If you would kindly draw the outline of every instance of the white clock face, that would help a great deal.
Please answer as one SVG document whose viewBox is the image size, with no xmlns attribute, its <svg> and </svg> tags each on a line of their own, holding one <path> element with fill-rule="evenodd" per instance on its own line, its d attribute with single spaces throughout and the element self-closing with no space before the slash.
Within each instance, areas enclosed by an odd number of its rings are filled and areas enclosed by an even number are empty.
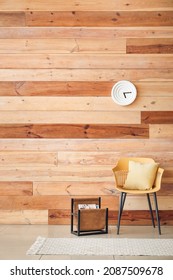
<svg viewBox="0 0 173 280">
<path fill-rule="evenodd" d="M 111 93 L 111 94 L 113 101 L 119 105 L 121 105 L 123 106 L 131 104 L 136 99 L 137 93 L 136 87 L 130 82 L 125 80 L 124 80 L 117 82 L 113 87 Z"/>
</svg>

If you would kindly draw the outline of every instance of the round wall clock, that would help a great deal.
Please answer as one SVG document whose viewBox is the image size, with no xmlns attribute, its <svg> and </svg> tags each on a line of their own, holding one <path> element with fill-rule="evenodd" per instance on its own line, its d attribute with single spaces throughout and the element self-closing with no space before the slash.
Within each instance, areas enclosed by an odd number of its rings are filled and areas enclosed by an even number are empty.
<svg viewBox="0 0 173 280">
<path fill-rule="evenodd" d="M 119 105 L 121 105 L 123 106 L 131 104 L 136 99 L 137 93 L 136 87 L 130 82 L 125 80 L 124 80 L 117 82 L 113 87 L 111 93 L 111 94 L 113 101 Z"/>
</svg>

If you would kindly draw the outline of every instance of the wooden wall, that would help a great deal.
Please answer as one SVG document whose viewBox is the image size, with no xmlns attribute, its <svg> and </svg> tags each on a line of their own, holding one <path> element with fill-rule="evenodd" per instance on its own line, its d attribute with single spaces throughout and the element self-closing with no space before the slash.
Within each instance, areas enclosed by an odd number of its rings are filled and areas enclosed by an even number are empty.
<svg viewBox="0 0 173 280">
<path fill-rule="evenodd" d="M 36 0 L 32 1 L 22 0 L 0 0 L 0 224 L 69 224 L 70 202 L 71 197 L 82 196 L 102 196 L 102 206 L 109 208 L 109 224 L 115 224 L 117 217 L 119 195 L 114 189 L 114 180 L 112 168 L 121 156 L 139 156 L 152 157 L 165 169 L 162 187 L 158 199 L 162 224 L 173 224 L 173 26 L 173 0 L 149 0 L 145 1 L 135 0 L 98 0 L 92 1 L 74 0 Z M 123 224 L 151 224 L 146 198 L 141 196 L 128 196 L 123 219 Z M 123 79 L 132 81 L 137 86 L 138 96 L 134 104 L 124 107 L 118 106 L 111 99 L 111 88 L 118 81 Z"/>
</svg>

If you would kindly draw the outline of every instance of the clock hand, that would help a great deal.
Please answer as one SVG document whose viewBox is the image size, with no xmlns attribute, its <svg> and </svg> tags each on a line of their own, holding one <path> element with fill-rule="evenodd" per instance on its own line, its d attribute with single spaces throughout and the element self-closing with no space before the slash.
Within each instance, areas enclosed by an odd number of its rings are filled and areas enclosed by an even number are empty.
<svg viewBox="0 0 173 280">
<path fill-rule="evenodd" d="M 130 92 L 123 92 L 125 99 L 126 97 L 127 99 L 126 94 L 132 93 Z"/>
</svg>

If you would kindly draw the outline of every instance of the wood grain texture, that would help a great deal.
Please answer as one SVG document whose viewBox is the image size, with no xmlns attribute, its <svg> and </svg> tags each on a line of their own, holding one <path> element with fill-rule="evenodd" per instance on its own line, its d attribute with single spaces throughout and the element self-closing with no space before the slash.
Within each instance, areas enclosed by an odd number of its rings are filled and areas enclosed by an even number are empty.
<svg viewBox="0 0 173 280">
<path fill-rule="evenodd" d="M 85 53 L 126 53 L 126 38 L 118 38 L 105 40 L 104 38 L 91 39 L 83 38 L 68 38 L 64 39 L 60 38 L 61 39 L 0 39 L 0 53 L 9 53 L 13 54 L 20 53 L 24 54 L 24 53 L 28 54 L 43 53 L 51 54 L 56 53 L 54 54 L 61 53 L 78 53 L 76 54 Z"/>
<path fill-rule="evenodd" d="M 97 124 L 132 124 L 130 123 L 136 124 L 140 124 L 140 112 L 125 112 L 125 111 L 120 114 L 119 112 L 93 111 L 77 111 L 79 112 L 73 111 L 44 111 L 46 112 L 40 111 L 8 111 L 6 112 L 0 112 L 0 123 L 11 124 L 22 123 L 26 124 L 30 123 L 31 124 L 43 124 L 41 123 L 48 124 L 69 124 L 69 119 L 71 124 L 79 124 L 84 123 L 84 124 L 88 123 Z"/>
<path fill-rule="evenodd" d="M 0 209 L 3 210 L 8 210 L 12 209 L 12 204 L 15 210 L 36 210 L 57 209 L 70 209 L 71 205 L 71 198 L 68 196 L 37 196 L 29 197 L 31 196 L 26 197 L 26 196 L 21 197 L 17 196 L 17 197 L 13 196 L 13 197 L 9 196 L 7 197 L 4 196 L 0 197 Z M 115 206 L 117 211 L 117 209 L 116 204 L 118 207 L 118 197 L 112 196 L 104 196 L 102 199 L 102 207 L 108 207 L 108 204 L 111 210 L 115 208 Z M 8 202 L 7 200 L 8 197 Z"/>
<path fill-rule="evenodd" d="M 98 196 L 110 195 L 115 193 L 115 189 L 114 184 L 113 182 L 77 182 L 79 181 L 73 182 L 62 182 L 58 181 L 56 182 L 35 182 L 33 188 L 33 195 L 39 196 L 40 195 L 65 195 L 74 196 L 79 195 L 84 196 L 89 194 L 95 196 L 100 195 Z"/>
<path fill-rule="evenodd" d="M 23 12 L 1 12 L 0 10 L 0 27 L 9 27 L 11 26 L 16 27 L 21 26 L 19 27 L 24 26 L 25 26 L 25 13 Z"/>
<path fill-rule="evenodd" d="M 49 153 L 41 152 L 43 153 L 37 152 L 21 152 L 23 153 L 15 152 L 11 152 L 5 153 L 7 152 L 0 152 L 0 166 L 10 165 L 10 166 L 14 165 L 17 166 L 21 165 L 25 165 L 30 166 L 28 165 L 34 166 L 34 165 L 38 166 L 42 165 L 51 166 L 57 165 L 57 154 L 55 153 Z"/>
<path fill-rule="evenodd" d="M 173 70 L 172 50 L 173 40 L 173 5 L 172 0 L 145 1 L 135 0 L 124 1 L 120 0 L 97 1 L 70 0 L 30 1 L 26 0 L 0 1 L 0 195 L 0 224 L 70 224 L 70 215 L 69 217 L 71 197 L 102 196 L 102 207 L 109 207 L 109 224 L 116 225 L 118 216 L 119 192 L 114 189 L 115 182 L 112 169 L 120 157 L 152 157 L 164 170 L 161 191 L 157 193 L 161 219 L 161 224 L 173 225 L 172 209 L 173 201 L 173 151 L 172 106 Z M 122 225 L 152 225 L 146 197 L 128 196 L 122 218 Z M 111 95 L 112 86 L 120 80 L 129 80 L 135 84 L 138 94 L 134 103 L 128 106 L 120 106 L 113 102 Z"/>
<path fill-rule="evenodd" d="M 17 82 L 10 82 L 0 82 L 0 96 L 66 96 L 70 97 L 75 96 L 108 96 L 109 98 L 113 85 L 118 81 L 112 82 L 114 81 L 85 81 L 68 82 L 56 81 L 47 81 L 23 82 L 25 81 Z M 173 83 L 168 81 L 165 83 L 157 81 L 151 82 L 153 81 L 147 82 L 137 82 L 132 81 L 135 85 L 137 89 L 140 96 L 143 97 L 172 97 L 172 93 Z M 128 108 L 125 110 L 129 110 Z"/>
<path fill-rule="evenodd" d="M 134 39 L 127 39 L 127 45 L 126 52 L 129 53 L 133 53 L 144 54 L 148 53 L 149 54 L 154 53 L 152 54 L 163 53 L 161 54 L 166 53 L 166 54 L 173 53 L 173 39 L 158 38 L 152 39 L 148 38 L 138 39 L 140 38 L 136 39 L 132 38 Z"/>
<path fill-rule="evenodd" d="M 68 38 L 88 38 L 90 39 L 103 38 L 107 39 L 124 38 L 172 38 L 172 27 L 168 26 L 160 27 L 152 27 L 147 27 L 106 27 L 100 28 L 92 27 L 34 27 L 4 27 L 0 29 L 0 39 L 27 39 L 31 38 L 36 39 L 42 39 L 49 38 L 47 39 Z"/>
<path fill-rule="evenodd" d="M 35 151 L 46 152 L 60 152 L 67 151 L 75 152 L 79 151 L 88 152 L 93 152 L 100 151 L 102 152 L 107 151 L 111 152 L 112 151 L 119 151 L 120 154 L 125 154 L 139 152 L 143 151 L 145 153 L 151 153 L 155 154 L 159 151 L 164 153 L 169 153 L 173 148 L 173 142 L 169 139 L 159 139 L 159 146 L 157 139 L 100 139 L 37 139 L 21 139 L 12 139 L 0 138 L 0 145 L 2 150 L 7 152 L 10 151 L 19 151 L 31 152 Z"/>
<path fill-rule="evenodd" d="M 149 138 L 149 129 L 148 125 L 98 125 L 94 125 L 90 124 L 82 125 L 55 124 L 35 125 L 11 125 L 5 124 L 0 126 L 0 138 L 124 138 L 128 139 L 135 138 Z"/>
<path fill-rule="evenodd" d="M 142 11 L 120 11 L 116 12 L 108 11 L 77 11 L 63 12 L 65 11 L 57 12 L 59 11 L 49 12 L 32 11 L 30 12 L 26 12 L 26 26 L 71 26 L 73 27 L 78 26 L 110 27 L 114 27 L 118 26 L 122 27 L 141 26 L 171 26 L 173 23 L 173 11 L 148 11 L 146 16 L 146 12 Z"/>
<path fill-rule="evenodd" d="M 162 111 L 164 112 L 159 111 L 151 112 L 147 111 L 145 112 L 141 112 L 141 122 L 147 124 L 173 124 L 173 111 Z"/>
<path fill-rule="evenodd" d="M 144 211 L 138 210 L 139 211 L 132 210 L 128 211 L 124 210 L 122 215 L 121 224 L 131 226 L 136 225 L 140 225 L 144 226 L 145 225 L 150 226 L 151 224 L 151 216 L 149 211 L 147 210 L 142 210 Z M 54 209 L 50 209 L 49 212 L 48 224 L 53 225 L 69 225 L 70 223 L 70 211 L 68 210 L 58 209 L 60 210 Z M 173 225 L 173 211 L 171 210 L 164 210 L 159 211 L 161 225 Z M 115 224 L 117 224 L 118 211 L 115 211 L 109 210 L 109 214 L 108 219 L 109 225 L 111 225 L 115 226 Z"/>
<path fill-rule="evenodd" d="M 66 0 L 65 2 L 62 0 L 50 0 L 48 6 L 46 0 L 41 0 L 43 1 L 37 0 L 31 2 L 27 0 L 16 0 L 15 5 L 10 1 L 1 1 L 1 10 L 9 11 L 22 10 L 36 10 L 45 11 L 49 10 L 62 11 L 69 11 L 73 10 L 86 11 L 90 10 L 93 11 L 101 10 L 99 11 L 125 10 L 142 10 L 146 11 L 155 10 L 160 10 L 164 8 L 164 10 L 172 10 L 172 2 L 169 0 L 156 1 L 152 0 L 148 3 L 144 1 L 143 3 L 139 0 L 129 0 L 127 4 L 126 1 L 119 0 L 113 1 L 115 0 L 109 0 L 106 2 L 103 0 L 88 1 L 78 0 L 79 1 Z"/>
<path fill-rule="evenodd" d="M 48 224 L 48 210 L 0 210 L 0 224 L 22 224 L 30 225 L 39 224 Z"/>
<path fill-rule="evenodd" d="M 32 182 L 14 182 L 10 181 L 8 182 L 0 182 L 0 196 L 5 196 L 3 195 L 12 196 L 29 196 L 33 195 L 33 186 Z"/>
<path fill-rule="evenodd" d="M 151 124 L 150 127 L 150 136 L 151 138 L 155 138 L 159 139 L 163 138 L 167 139 L 165 138 L 173 139 L 173 125 L 171 124 Z"/>
<path fill-rule="evenodd" d="M 135 69 L 166 69 L 173 68 L 173 60 L 172 55 L 168 54 L 156 55 L 143 55 L 143 56 L 136 54 L 137 55 L 131 54 L 132 55 L 126 54 L 122 55 L 112 54 L 53 54 L 46 55 L 48 54 L 8 54 L 8 56 L 4 54 L 0 54 L 0 67 L 6 69 L 54 69 L 130 69 L 134 68 L 134 60 L 135 62 Z"/>
<path fill-rule="evenodd" d="M 0 81 L 93 81 L 116 81 L 124 79 L 126 77 L 127 80 L 140 81 L 163 81 L 161 82 L 168 81 L 173 81 L 172 73 L 172 69 L 136 69 L 126 69 L 125 70 L 121 69 L 33 69 L 17 69 L 0 69 Z"/>
<path fill-rule="evenodd" d="M 99 115 L 98 111 L 105 113 L 108 112 L 114 112 L 116 117 L 116 114 L 121 114 L 118 112 L 124 112 L 124 116 L 130 111 L 137 115 L 139 111 L 171 111 L 172 109 L 173 96 L 169 96 L 164 95 L 158 96 L 157 95 L 153 96 L 137 96 L 135 102 L 129 106 L 120 106 L 114 102 L 111 97 L 111 93 L 109 93 L 109 97 L 99 97 L 87 96 L 76 97 L 78 96 L 68 97 L 63 96 L 57 97 L 35 97 L 37 96 L 30 97 L 28 96 L 24 97 L 20 96 L 16 97 L 11 96 L 7 97 L 0 97 L 0 110 L 3 112 L 7 111 L 16 113 L 21 111 L 21 115 L 25 111 L 30 111 L 31 113 L 36 111 L 41 114 L 41 111 L 53 111 L 52 117 L 56 110 L 60 112 L 64 111 L 68 111 L 68 115 L 69 114 L 76 111 L 76 113 L 83 112 L 92 112 Z M 122 119 L 122 116 L 117 116 L 117 119 Z M 18 117 L 20 118 L 20 114 Z M 106 114 L 105 118 L 106 120 Z"/>
</svg>

